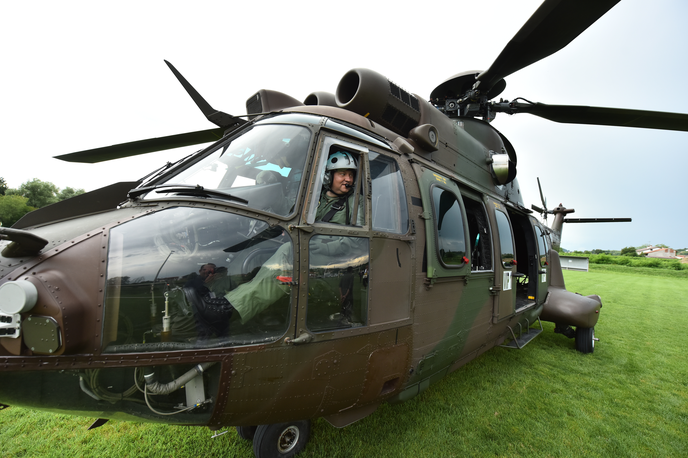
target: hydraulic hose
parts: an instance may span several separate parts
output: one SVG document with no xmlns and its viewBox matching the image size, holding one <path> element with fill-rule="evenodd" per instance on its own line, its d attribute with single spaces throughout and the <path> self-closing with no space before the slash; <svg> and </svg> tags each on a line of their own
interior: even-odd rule
<svg viewBox="0 0 688 458">
<path fill-rule="evenodd" d="M 202 363 L 195 366 L 177 379 L 167 383 L 160 383 L 155 380 L 155 374 L 152 372 L 143 376 L 146 382 L 146 389 L 148 393 L 158 395 L 169 394 L 177 390 L 197 376 L 202 373 L 215 364 L 215 362 L 209 362 L 207 363 Z"/>
</svg>

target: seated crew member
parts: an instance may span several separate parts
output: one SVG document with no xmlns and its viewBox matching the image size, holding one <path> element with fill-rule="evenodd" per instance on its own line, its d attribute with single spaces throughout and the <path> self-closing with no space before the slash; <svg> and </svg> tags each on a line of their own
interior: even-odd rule
<svg viewBox="0 0 688 458">
<path fill-rule="evenodd" d="M 223 291 L 231 288 L 231 283 L 224 267 L 219 268 L 213 263 L 202 264 L 197 275 L 195 276 L 186 283 L 185 288 L 193 288 L 198 294 L 198 296 L 208 299 L 215 298 L 217 293 L 221 295 Z M 212 301 L 202 300 L 201 303 L 194 312 L 194 316 L 200 337 L 209 337 L 215 334 L 221 334 L 225 332 L 227 328 L 227 323 L 231 315 L 231 310 L 226 310 L 213 304 Z"/>
<path fill-rule="evenodd" d="M 277 277 L 292 277 L 292 245 L 286 242 L 264 264 L 252 280 L 237 287 L 221 297 L 214 298 L 207 295 L 203 297 L 204 307 L 208 312 L 203 317 L 209 321 L 216 319 L 228 322 L 233 312 L 237 311 L 244 323 L 283 297 L 290 293 L 289 286 L 278 281 Z M 329 156 L 326 168 L 323 190 L 316 213 L 315 221 L 350 225 L 353 217 L 354 201 L 354 185 L 358 167 L 355 159 L 349 152 L 337 151 Z M 330 256 L 347 249 L 346 243 L 338 244 L 319 244 L 310 256 Z M 363 197 L 359 201 L 356 222 L 361 226 L 364 222 L 364 214 Z"/>
<path fill-rule="evenodd" d="M 316 213 L 315 222 L 327 222 L 345 225 L 350 225 L 353 212 L 354 198 L 353 190 L 358 167 L 351 153 L 339 151 L 330 155 L 327 162 L 324 187 Z M 359 199 L 359 209 L 357 217 L 357 225 L 363 225 L 363 216 L 362 199 Z M 342 208 L 347 210 L 342 212 Z"/>
<path fill-rule="evenodd" d="M 193 276 L 185 285 L 185 287 L 193 287 L 202 296 L 209 294 L 211 298 L 219 295 L 223 295 L 227 290 L 232 289 L 232 284 L 231 280 L 227 275 L 227 267 L 218 267 L 213 263 L 202 264 L 197 275 Z"/>
<path fill-rule="evenodd" d="M 199 270 L 198 275 L 192 278 L 187 284 L 187 286 L 192 286 L 198 290 L 201 295 L 207 294 L 209 290 L 206 284 L 214 279 L 215 273 L 217 268 L 214 263 L 208 263 L 201 266 Z"/>
</svg>

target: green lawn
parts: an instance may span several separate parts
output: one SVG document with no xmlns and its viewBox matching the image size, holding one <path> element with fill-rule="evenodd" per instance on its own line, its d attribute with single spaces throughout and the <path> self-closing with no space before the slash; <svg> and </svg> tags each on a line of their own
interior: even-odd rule
<svg viewBox="0 0 688 458">
<path fill-rule="evenodd" d="M 573 341 L 552 332 L 553 325 L 544 322 L 545 332 L 522 350 L 496 348 L 452 374 L 416 398 L 406 403 L 382 406 L 374 415 L 344 429 L 335 429 L 321 419 L 314 422 L 311 441 L 301 457 L 399 457 L 528 456 L 566 457 L 594 456 L 645 457 L 688 456 L 688 306 L 688 279 L 635 273 L 631 270 L 596 270 L 589 272 L 564 272 L 568 289 L 583 294 L 601 294 L 604 306 L 595 334 L 600 340 L 591 356 L 575 352 Z M 239 439 L 234 430 L 213 440 L 209 429 L 132 423 L 110 422 L 95 431 L 85 431 L 91 420 L 12 407 L 0 412 L 1 456 L 96 456 L 100 457 L 143 456 L 197 457 L 205 456 L 252 457 L 251 443 Z"/>
</svg>

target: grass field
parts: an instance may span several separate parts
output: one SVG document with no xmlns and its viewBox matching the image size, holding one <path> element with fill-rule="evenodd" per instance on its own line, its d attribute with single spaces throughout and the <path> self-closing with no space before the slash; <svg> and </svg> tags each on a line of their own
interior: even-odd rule
<svg viewBox="0 0 688 458">
<path fill-rule="evenodd" d="M 447 377 L 416 398 L 403 404 L 383 405 L 375 414 L 346 428 L 337 430 L 322 420 L 314 421 L 311 439 L 302 457 L 462 457 L 466 456 L 551 457 L 647 457 L 688 456 L 688 280 L 624 269 L 595 269 L 590 272 L 565 272 L 567 289 L 584 294 L 601 294 L 604 306 L 595 334 L 600 339 L 592 356 L 575 352 L 573 341 L 552 332 L 553 325 L 544 322 L 545 332 L 522 350 L 496 348 Z M 234 430 L 212 440 L 209 429 L 132 423 L 111 422 L 91 432 L 85 429 L 93 420 L 12 407 L 0 412 L 0 456 L 13 457 L 74 456 L 115 457 L 126 456 L 149 457 L 253 457 L 251 444 L 238 438 Z"/>
</svg>

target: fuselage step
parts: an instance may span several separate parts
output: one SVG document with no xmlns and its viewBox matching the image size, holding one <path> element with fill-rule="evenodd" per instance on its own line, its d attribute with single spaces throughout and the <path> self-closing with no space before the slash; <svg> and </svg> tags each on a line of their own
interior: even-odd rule
<svg viewBox="0 0 688 458">
<path fill-rule="evenodd" d="M 525 328 L 518 323 L 517 335 L 512 328 L 508 326 L 512 339 L 508 343 L 500 345 L 501 347 L 521 349 L 541 333 L 543 329 L 542 325 L 538 317 L 539 328 L 532 328 L 528 324 Z"/>
</svg>

